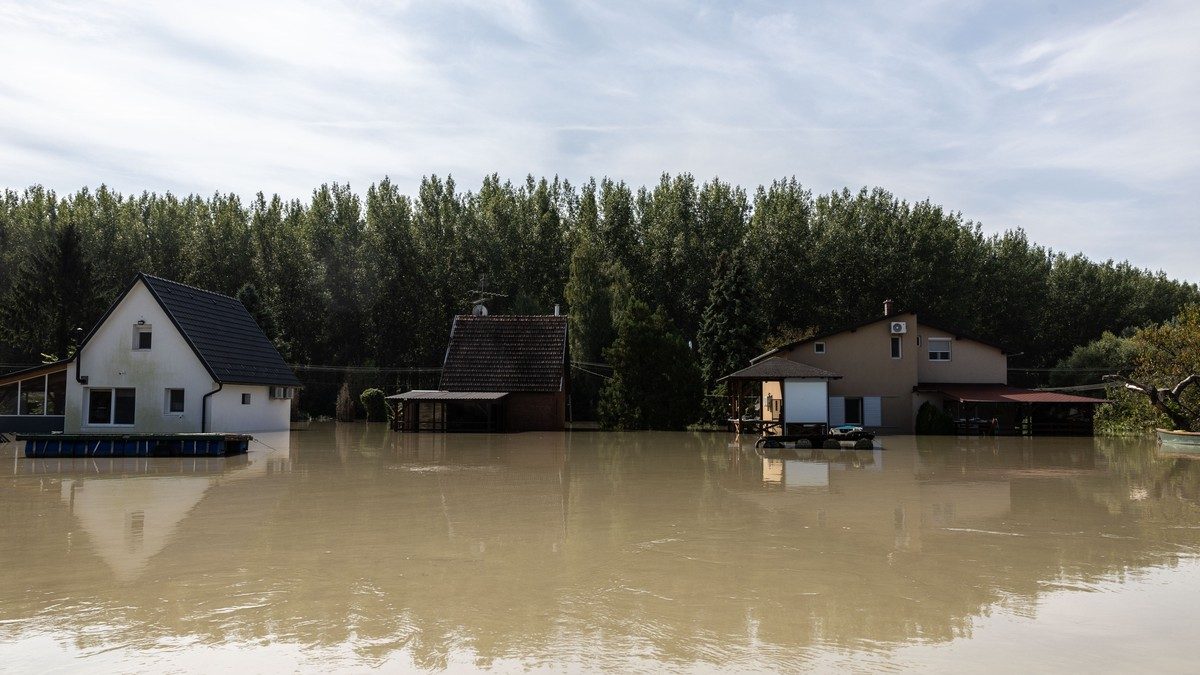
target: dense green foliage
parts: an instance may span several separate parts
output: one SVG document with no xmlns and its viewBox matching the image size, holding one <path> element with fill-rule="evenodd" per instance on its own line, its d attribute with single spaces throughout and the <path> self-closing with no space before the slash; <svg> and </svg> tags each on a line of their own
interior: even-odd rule
<svg viewBox="0 0 1200 675">
<path fill-rule="evenodd" d="M 1099 384 L 1105 374 L 1127 374 L 1132 371 L 1137 354 L 1136 342 L 1129 337 L 1120 337 L 1106 330 L 1099 339 L 1077 347 L 1065 358 L 1059 361 L 1049 379 L 1050 386 L 1058 387 Z"/>
<path fill-rule="evenodd" d="M 439 365 L 453 314 L 468 310 L 472 292 L 480 286 L 506 296 L 492 311 L 545 313 L 564 301 L 571 318 L 573 360 L 599 362 L 613 339 L 612 285 L 620 281 L 685 342 L 697 345 L 716 282 L 730 283 L 730 274 L 716 271 L 721 253 L 736 250 L 741 300 L 725 309 L 756 321 L 762 336 L 800 334 L 878 315 L 884 297 L 1014 348 L 1013 366 L 1049 367 L 1108 330 L 1114 333 L 1166 320 L 1200 297 L 1197 288 L 1123 263 L 1096 262 L 1047 250 L 1028 241 L 1020 230 L 988 236 L 978 226 L 929 202 L 905 203 L 881 189 L 813 195 L 792 178 L 750 191 L 716 180 L 701 183 L 685 173 L 639 189 L 608 179 L 575 186 L 556 178 L 510 183 L 489 175 L 476 191 L 462 192 L 451 178 L 427 177 L 412 196 L 385 178 L 360 195 L 345 185 L 322 185 L 305 201 L 261 194 L 247 202 L 235 195 L 118 194 L 103 187 L 61 196 L 37 187 L 4 193 L 0 208 L 0 364 L 36 364 L 44 353 L 65 355 L 139 270 L 250 300 L 264 328 L 290 363 L 390 367 Z M 301 370 L 305 383 L 300 406 L 312 414 L 331 414 L 343 378 Z M 599 378 L 574 371 L 576 390 L 598 398 Z M 355 383 L 355 387 L 401 387 L 400 378 Z M 728 361 L 709 359 L 706 388 Z M 573 408 L 586 417 L 587 404 Z"/>
<path fill-rule="evenodd" d="M 1200 305 L 1190 305 L 1172 320 L 1138 330 L 1131 339 L 1135 351 L 1134 366 L 1129 378 L 1140 384 L 1169 389 L 1193 374 L 1200 374 Z M 1167 417 L 1152 406 L 1145 394 L 1121 388 L 1112 390 L 1110 395 L 1111 403 L 1099 407 L 1097 414 L 1097 425 L 1099 429 L 1110 432 L 1139 432 L 1155 428 L 1173 428 Z M 1200 386 L 1193 386 L 1184 390 L 1179 402 L 1167 400 L 1166 404 L 1189 421 L 1185 430 L 1200 431 Z"/>
<path fill-rule="evenodd" d="M 703 312 L 698 337 L 698 347 L 702 379 L 710 388 L 707 392 L 705 411 L 709 423 L 721 423 L 729 415 L 727 383 L 716 380 L 746 366 L 752 357 L 762 352 L 762 341 L 766 326 L 755 301 L 752 280 L 746 269 L 744 256 L 740 250 L 724 251 L 718 256 L 707 305 Z"/>
<path fill-rule="evenodd" d="M 360 402 L 365 413 L 367 422 L 382 422 L 387 420 L 388 416 L 387 406 L 385 398 L 386 394 L 382 390 L 375 388 L 370 388 L 363 391 L 360 395 Z"/>
<path fill-rule="evenodd" d="M 699 420 L 699 405 L 702 394 L 702 384 L 692 351 L 670 325 L 662 309 L 652 312 L 644 301 L 636 298 L 619 296 L 615 315 L 616 337 L 613 344 L 603 352 L 614 373 L 602 389 L 598 409 L 598 418 L 602 428 L 625 430 L 659 429 L 666 430 L 680 430 Z"/>
</svg>

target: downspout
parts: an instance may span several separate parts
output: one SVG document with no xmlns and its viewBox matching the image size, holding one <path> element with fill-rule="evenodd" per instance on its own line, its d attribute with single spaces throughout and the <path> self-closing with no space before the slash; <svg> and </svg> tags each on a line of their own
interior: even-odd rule
<svg viewBox="0 0 1200 675">
<path fill-rule="evenodd" d="M 200 433 L 205 433 L 206 431 L 208 405 L 209 397 L 219 392 L 223 389 L 223 382 L 218 382 L 217 388 L 205 394 L 202 399 L 202 416 Z"/>
</svg>

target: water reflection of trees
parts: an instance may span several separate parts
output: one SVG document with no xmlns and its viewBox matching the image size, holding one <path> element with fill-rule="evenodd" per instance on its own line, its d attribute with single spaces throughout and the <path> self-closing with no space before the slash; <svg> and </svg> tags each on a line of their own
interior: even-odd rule
<svg viewBox="0 0 1200 675">
<path fill-rule="evenodd" d="M 631 653 L 676 663 L 803 665 L 804 648 L 817 644 L 877 650 L 916 639 L 939 641 L 970 633 L 973 618 L 1001 605 L 1032 612 L 1040 594 L 1173 562 L 1198 535 L 1174 525 L 1200 523 L 1193 498 L 1200 480 L 1196 470 L 1129 445 L 991 439 L 983 444 L 894 440 L 882 453 L 827 452 L 789 456 L 791 461 L 828 463 L 828 485 L 796 490 L 763 482 L 763 457 L 719 434 L 604 434 L 488 436 L 396 435 L 345 425 L 295 434 L 286 469 L 247 480 L 216 479 L 134 581 L 123 581 L 90 547 L 49 476 L 5 479 L 21 498 L 5 498 L 0 517 L 0 563 L 10 572 L 0 587 L 0 619 L 63 621 L 82 649 L 122 642 L 149 650 L 180 634 L 208 643 L 290 643 L 311 647 L 353 646 L 357 658 L 376 663 L 404 651 L 421 667 L 444 668 L 452 654 L 473 651 L 485 667 L 495 659 L 529 657 L 618 668 Z M 93 610 L 73 617 L 56 604 L 64 597 Z M 0 636 L 21 630 L 19 623 L 2 623 Z M 102 622 L 113 631 L 81 630 Z"/>
</svg>

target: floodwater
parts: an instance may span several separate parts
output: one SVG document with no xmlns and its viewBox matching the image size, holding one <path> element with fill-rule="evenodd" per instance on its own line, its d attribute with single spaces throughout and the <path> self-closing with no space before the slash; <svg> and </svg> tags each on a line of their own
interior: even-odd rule
<svg viewBox="0 0 1200 675">
<path fill-rule="evenodd" d="M 29 460 L 4 445 L 0 471 L 0 670 L 7 672 L 118 671 L 241 672 L 445 669 L 660 671 L 834 670 L 1005 671 L 1190 671 L 1196 666 L 1192 618 L 1200 597 L 1200 460 L 1167 457 L 1143 440 L 882 438 L 877 451 L 757 451 L 725 434 L 655 433 L 624 434 L 402 435 L 359 423 L 264 436 L 248 456 L 220 459 Z"/>
</svg>

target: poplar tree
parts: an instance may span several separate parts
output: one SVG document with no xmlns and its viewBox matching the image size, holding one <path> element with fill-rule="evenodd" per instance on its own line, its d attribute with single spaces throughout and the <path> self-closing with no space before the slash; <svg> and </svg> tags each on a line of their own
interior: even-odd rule
<svg viewBox="0 0 1200 675">
<path fill-rule="evenodd" d="M 716 380 L 748 365 L 750 359 L 761 351 L 761 340 L 765 330 L 745 261 L 740 250 L 724 252 L 719 256 L 698 336 L 700 367 L 707 394 L 705 409 L 710 422 L 720 420 L 724 413 L 727 393 L 727 384 Z"/>
<path fill-rule="evenodd" d="M 598 409 L 599 422 L 603 428 L 622 430 L 680 430 L 699 420 L 700 402 L 703 390 L 700 374 L 691 351 L 684 340 L 672 329 L 662 309 L 652 312 L 643 300 L 624 294 L 616 302 L 616 339 L 604 353 L 614 372 L 602 389 Z"/>
</svg>

